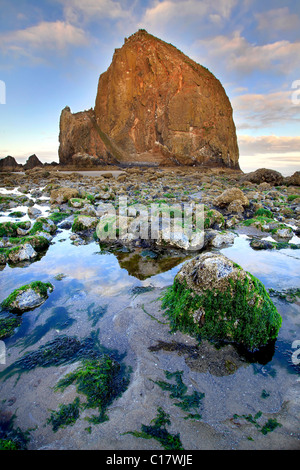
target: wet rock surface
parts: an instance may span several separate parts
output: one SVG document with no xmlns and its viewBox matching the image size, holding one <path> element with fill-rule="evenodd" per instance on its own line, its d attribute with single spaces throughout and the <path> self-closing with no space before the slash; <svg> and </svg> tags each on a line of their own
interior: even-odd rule
<svg viewBox="0 0 300 470">
<path fill-rule="evenodd" d="M 299 283 L 299 187 L 291 184 L 256 183 L 243 181 L 238 173 L 215 170 L 136 168 L 117 168 L 107 168 L 108 179 L 100 172 L 85 174 L 58 171 L 30 170 L 24 174 L 6 174 L 0 196 L 1 303 L 16 288 L 40 279 L 53 285 L 54 289 L 45 302 L 20 314 L 0 312 L 0 332 L 6 347 L 6 364 L 0 364 L 1 413 L 16 413 L 18 426 L 24 431 L 31 429 L 27 447 L 31 449 L 89 449 L 164 450 L 159 440 L 137 438 L 142 425 L 150 426 L 161 408 L 169 417 L 171 424 L 165 427 L 170 436 L 179 434 L 183 449 L 299 449 L 297 379 L 300 367 L 293 363 L 294 341 L 299 339 L 299 296 L 296 288 Z M 179 331 L 173 332 L 160 300 L 184 264 L 208 252 L 226 256 L 231 262 L 214 272 L 213 279 L 220 283 L 234 271 L 235 263 L 261 280 L 267 291 L 273 287 L 272 300 L 283 321 L 275 342 L 251 354 L 234 344 L 223 345 Z M 84 418 L 93 418 L 95 410 L 85 408 L 72 423 L 54 432 L 48 421 L 52 412 L 77 410 L 70 407 L 80 396 L 75 386 L 54 392 L 53 387 L 88 361 L 95 359 L 95 354 L 108 354 L 123 367 L 132 368 L 128 388 L 107 408 L 108 420 L 101 423 L 89 422 Z M 204 204 L 204 245 L 194 253 L 181 246 L 171 246 L 168 241 L 159 244 L 141 238 L 138 231 L 138 217 L 133 208 L 137 203 L 149 208 L 152 203 L 184 205 L 185 203 Z M 90 217 L 100 220 L 112 206 L 118 211 L 120 195 L 126 196 L 130 213 L 130 243 L 118 237 L 103 242 L 95 236 L 96 226 L 78 233 L 71 230 L 77 217 Z M 239 189 L 249 203 L 236 212 L 233 206 L 238 199 L 220 206 L 214 203 L 228 189 Z M 38 256 L 22 262 L 12 263 L 9 259 L 10 250 L 29 244 Z M 51 191 L 70 188 L 74 197 L 50 199 Z M 41 217 L 30 219 L 26 212 L 29 205 L 42 211 Z M 9 217 L 9 213 L 20 210 L 24 215 Z M 274 429 L 264 434 L 260 430 L 269 429 L 273 422 Z M 197 321 L 203 316 L 198 310 Z"/>
</svg>

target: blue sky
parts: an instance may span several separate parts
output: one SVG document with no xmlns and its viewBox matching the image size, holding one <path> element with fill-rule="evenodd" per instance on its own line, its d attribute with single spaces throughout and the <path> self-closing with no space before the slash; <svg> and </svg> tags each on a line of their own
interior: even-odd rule
<svg viewBox="0 0 300 470">
<path fill-rule="evenodd" d="M 294 0 L 158 0 L 34 0 L 0 0 L 0 159 L 11 154 L 22 164 L 33 152 L 43 161 L 57 161 L 60 111 L 67 105 L 75 112 L 94 107 L 99 75 L 108 68 L 115 48 L 123 45 L 124 39 L 141 28 L 170 43 L 207 68 L 221 81 L 232 103 L 240 151 L 240 166 L 246 172 L 260 167 L 274 168 L 286 175 L 300 169 L 300 0 Z"/>
</svg>

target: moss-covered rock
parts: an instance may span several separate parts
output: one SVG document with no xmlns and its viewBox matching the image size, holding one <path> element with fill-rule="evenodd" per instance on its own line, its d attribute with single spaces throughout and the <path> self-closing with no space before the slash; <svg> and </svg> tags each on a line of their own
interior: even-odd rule
<svg viewBox="0 0 300 470">
<path fill-rule="evenodd" d="M 25 311 L 33 309 L 39 306 L 47 300 L 49 292 L 53 292 L 53 287 L 50 282 L 44 283 L 40 281 L 35 281 L 31 283 L 23 286 L 14 290 L 1 304 L 3 309 L 8 310 L 12 312 L 16 312 L 21 313 Z"/>
<path fill-rule="evenodd" d="M 79 215 L 79 216 L 75 218 L 72 227 L 72 232 L 80 232 L 95 229 L 98 223 L 98 218 L 84 215 Z"/>
<path fill-rule="evenodd" d="M 173 284 L 166 292 L 162 301 L 162 306 L 168 316 L 173 329 L 178 329 L 193 335 L 215 341 L 223 341 L 237 343 L 252 351 L 265 345 L 272 340 L 276 339 L 281 323 L 281 318 L 263 284 L 256 278 L 223 255 L 215 253 L 203 253 L 185 264 L 176 276 Z"/>
</svg>

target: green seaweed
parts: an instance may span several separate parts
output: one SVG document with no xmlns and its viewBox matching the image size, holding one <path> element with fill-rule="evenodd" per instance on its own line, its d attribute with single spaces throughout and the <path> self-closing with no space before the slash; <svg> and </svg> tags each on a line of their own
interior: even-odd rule
<svg viewBox="0 0 300 470">
<path fill-rule="evenodd" d="M 206 394 L 195 391 L 190 395 L 187 394 L 188 388 L 184 383 L 182 379 L 183 371 L 177 371 L 172 373 L 168 371 L 164 371 L 167 379 L 175 378 L 175 384 L 162 381 L 154 381 L 161 389 L 170 393 L 170 398 L 175 399 L 179 402 L 174 404 L 184 411 L 189 411 L 192 409 L 197 409 L 201 406 L 201 401 Z M 194 414 L 188 414 L 185 419 L 191 418 L 196 419 L 201 419 L 201 415 L 198 413 Z"/>
<path fill-rule="evenodd" d="M 11 314 L 9 315 L 1 315 L 0 318 L 0 339 L 3 339 L 12 336 L 14 333 L 16 328 L 20 326 L 21 322 L 21 318 L 15 315 Z"/>
<path fill-rule="evenodd" d="M 11 418 L 7 420 L 5 419 L 1 419 L 0 424 L 0 450 L 27 450 L 27 446 L 30 440 L 30 433 L 33 429 L 29 429 L 23 432 L 19 427 L 15 427 L 14 424 L 16 417 L 15 413 Z"/>
<path fill-rule="evenodd" d="M 97 308 L 94 308 L 95 304 L 96 303 L 91 303 L 93 304 L 89 305 L 87 310 L 88 316 L 88 320 L 91 321 L 92 325 L 92 327 L 95 327 L 99 320 L 99 319 L 103 317 L 107 311 L 108 307 L 108 305 L 102 306 L 97 306 Z"/>
<path fill-rule="evenodd" d="M 97 409 L 99 414 L 86 419 L 95 424 L 105 422 L 108 418 L 106 411 L 109 405 L 126 390 L 129 383 L 129 376 L 126 372 L 125 367 L 106 353 L 97 359 L 85 359 L 75 371 L 68 374 L 62 379 L 58 383 L 55 388 L 56 391 L 60 390 L 63 391 L 69 386 L 74 384 L 78 393 L 85 395 L 86 401 L 81 404 L 82 408 L 87 409 Z"/>
<path fill-rule="evenodd" d="M 278 422 L 277 422 L 276 418 L 269 418 L 266 423 L 265 422 L 262 426 L 258 421 L 262 416 L 262 412 L 258 411 L 255 415 L 255 416 L 250 415 L 252 414 L 246 415 L 245 414 L 241 415 L 236 414 L 232 417 L 235 419 L 243 418 L 244 419 L 255 426 L 261 433 L 265 435 L 273 431 L 278 427 L 279 427 L 283 426 Z"/>
<path fill-rule="evenodd" d="M 57 432 L 61 428 L 65 428 L 66 426 L 75 424 L 76 420 L 79 418 L 81 405 L 78 397 L 76 397 L 72 403 L 66 405 L 64 404 L 59 404 L 59 411 L 51 410 L 51 416 L 47 420 L 47 424 L 51 424 L 53 432 Z"/>
<path fill-rule="evenodd" d="M 161 407 L 157 407 L 157 416 L 151 421 L 152 425 L 141 425 L 141 431 L 128 431 L 123 434 L 130 434 L 138 438 L 150 439 L 153 438 L 161 444 L 164 449 L 169 450 L 184 450 L 180 438 L 180 434 L 172 434 L 167 431 L 166 426 L 171 424 L 170 415 L 165 412 Z"/>
<path fill-rule="evenodd" d="M 59 336 L 54 339 L 49 341 L 44 345 L 40 346 L 37 350 L 27 352 L 20 358 L 0 372 L 0 378 L 6 380 L 17 373 L 19 379 L 22 373 L 29 372 L 37 367 L 41 367 L 45 368 L 53 366 L 58 366 L 78 361 L 84 358 L 97 358 L 105 349 L 98 343 L 98 331 L 92 331 L 90 336 L 80 340 L 75 337 L 71 337 L 64 335 Z"/>
</svg>

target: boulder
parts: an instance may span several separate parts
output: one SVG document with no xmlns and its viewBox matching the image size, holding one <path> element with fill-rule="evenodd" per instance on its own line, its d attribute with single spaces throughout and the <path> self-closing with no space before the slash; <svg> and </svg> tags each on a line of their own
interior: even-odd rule
<svg viewBox="0 0 300 470">
<path fill-rule="evenodd" d="M 273 186 L 277 186 L 282 185 L 284 181 L 284 176 L 283 178 L 282 174 L 277 171 L 270 169 L 261 168 L 253 172 L 249 173 L 245 175 L 241 178 L 241 181 L 249 181 L 253 183 L 260 184 L 265 182 L 268 183 Z"/>
<path fill-rule="evenodd" d="M 74 232 L 78 232 L 87 231 L 93 229 L 95 229 L 99 221 L 98 217 L 93 217 L 85 215 L 79 215 L 79 216 L 75 218 L 72 227 L 72 231 Z"/>
<path fill-rule="evenodd" d="M 8 256 L 9 261 L 10 261 L 15 264 L 23 261 L 27 261 L 37 257 L 37 253 L 31 244 L 28 242 L 14 248 L 9 251 Z"/>
<path fill-rule="evenodd" d="M 214 205 L 221 208 L 227 207 L 231 207 L 230 211 L 234 212 L 237 212 L 237 206 L 241 206 L 244 207 L 249 205 L 249 201 L 247 197 L 244 195 L 243 191 L 238 188 L 234 187 L 235 188 L 231 188 L 227 189 L 220 195 L 214 200 Z"/>
<path fill-rule="evenodd" d="M 62 187 L 57 189 L 53 189 L 50 194 L 50 202 L 51 204 L 56 203 L 61 204 L 67 202 L 72 198 L 76 198 L 80 195 L 79 194 L 78 190 L 75 188 L 66 187 Z"/>
<path fill-rule="evenodd" d="M 184 264 L 176 276 L 173 284 L 166 292 L 162 301 L 162 306 L 170 320 L 173 329 L 179 329 L 190 334 L 214 341 L 229 342 L 239 344 L 251 351 L 261 347 L 276 339 L 282 320 L 263 284 L 256 278 L 222 254 L 207 252 L 199 255 Z"/>
<path fill-rule="evenodd" d="M 28 284 L 16 289 L 3 301 L 1 305 L 3 309 L 13 312 L 21 313 L 25 311 L 33 309 L 41 305 L 47 300 L 49 293 L 53 291 L 53 287 L 50 282 L 44 283 L 40 281 L 35 281 L 29 284 Z"/>
</svg>

